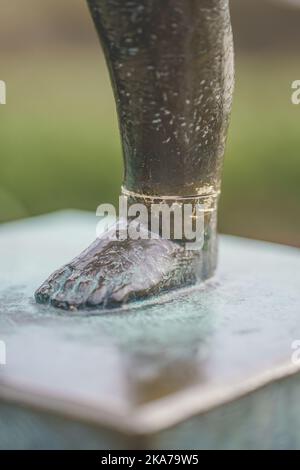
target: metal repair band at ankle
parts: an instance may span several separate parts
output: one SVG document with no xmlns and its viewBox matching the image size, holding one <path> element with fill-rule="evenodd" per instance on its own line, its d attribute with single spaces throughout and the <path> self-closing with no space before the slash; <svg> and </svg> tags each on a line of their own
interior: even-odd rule
<svg viewBox="0 0 300 470">
<path fill-rule="evenodd" d="M 147 195 L 131 191 L 122 186 L 121 191 L 122 196 L 126 196 L 131 203 L 144 204 L 148 206 L 152 204 L 166 204 L 171 205 L 172 203 L 177 204 L 186 204 L 199 205 L 203 206 L 204 212 L 213 212 L 217 210 L 217 204 L 220 193 L 220 191 L 215 191 L 215 192 L 192 196 L 169 196 Z"/>
</svg>

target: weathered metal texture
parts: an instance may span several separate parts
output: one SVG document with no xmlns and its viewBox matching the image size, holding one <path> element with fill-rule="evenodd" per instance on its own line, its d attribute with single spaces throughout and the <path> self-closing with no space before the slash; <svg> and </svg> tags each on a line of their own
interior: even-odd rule
<svg viewBox="0 0 300 470">
<path fill-rule="evenodd" d="M 87 0 L 107 59 L 116 102 L 122 141 L 125 165 L 124 185 L 128 190 L 142 194 L 162 196 L 179 196 L 214 195 L 220 188 L 220 180 L 228 123 L 231 107 L 233 84 L 233 45 L 228 0 Z"/>
<path fill-rule="evenodd" d="M 116 308 L 130 302 L 148 298 L 153 298 L 161 293 L 203 282 L 212 276 L 216 268 L 217 250 L 216 222 L 216 213 L 212 212 L 204 224 L 204 239 L 201 247 L 194 250 L 187 250 L 182 240 L 178 243 L 162 237 L 153 238 L 153 232 L 149 231 L 148 227 L 135 221 L 125 222 L 120 221 L 112 226 L 79 255 L 57 270 L 36 290 L 35 297 L 38 303 L 46 304 L 72 311 L 81 310 Z M 139 238 L 132 239 L 129 234 L 134 222 Z M 123 230 L 127 235 L 121 239 L 115 234 Z"/>
<path fill-rule="evenodd" d="M 7 349 L 7 366 L 0 366 L 0 448 L 138 448 L 300 448 L 300 411 L 298 403 L 300 388 L 298 368 L 291 360 L 293 340 L 300 339 L 300 250 L 265 243 L 223 236 L 220 245 L 220 265 L 216 277 L 201 287 L 181 291 L 150 301 L 139 303 L 106 313 L 97 310 L 88 317 L 85 312 L 71 314 L 46 306 L 37 305 L 31 295 L 35 286 L 59 264 L 67 261 L 94 238 L 97 219 L 86 213 L 62 213 L 4 225 L 0 229 L 0 340 L 5 341 Z"/>
</svg>

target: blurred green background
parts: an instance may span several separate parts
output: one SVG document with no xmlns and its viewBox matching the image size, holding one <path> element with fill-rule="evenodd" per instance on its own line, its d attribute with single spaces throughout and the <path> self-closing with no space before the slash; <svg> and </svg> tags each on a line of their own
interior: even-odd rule
<svg viewBox="0 0 300 470">
<path fill-rule="evenodd" d="M 7 82 L 7 104 L 0 107 L 0 222 L 16 219 L 64 208 L 80 208 L 94 211 L 101 202 L 117 202 L 122 175 L 122 161 L 115 109 L 109 81 L 101 50 L 84 0 L 25 0 L 0 0 L 0 78 Z M 236 90 L 225 164 L 219 219 L 219 231 L 300 246 L 300 107 L 291 104 L 291 83 L 300 78 L 300 10 L 274 1 L 232 0 L 232 15 L 236 49 Z"/>
</svg>

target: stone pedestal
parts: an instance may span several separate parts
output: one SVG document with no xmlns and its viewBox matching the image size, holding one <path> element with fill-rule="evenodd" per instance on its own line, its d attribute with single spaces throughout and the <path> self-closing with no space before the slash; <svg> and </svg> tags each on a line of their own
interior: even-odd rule
<svg viewBox="0 0 300 470">
<path fill-rule="evenodd" d="M 6 365 L 0 365 L 0 449 L 53 449 L 156 449 L 213 448 L 217 449 L 300 448 L 300 378 L 294 341 L 300 340 L 300 251 L 296 249 L 226 236 L 220 237 L 220 258 L 217 276 L 202 287 L 185 290 L 114 311 L 66 312 L 35 304 L 32 293 L 50 273 L 76 255 L 94 239 L 97 220 L 92 214 L 77 212 L 63 212 L 3 225 L 0 229 L 0 338 L 6 348 Z"/>
</svg>

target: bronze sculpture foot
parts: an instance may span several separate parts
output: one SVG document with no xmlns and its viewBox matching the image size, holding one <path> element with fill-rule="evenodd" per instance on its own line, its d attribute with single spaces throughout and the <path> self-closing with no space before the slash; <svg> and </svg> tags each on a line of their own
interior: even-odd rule
<svg viewBox="0 0 300 470">
<path fill-rule="evenodd" d="M 69 264 L 54 273 L 36 292 L 36 301 L 67 309 L 95 307 L 114 307 L 128 301 L 144 298 L 177 288 L 193 284 L 212 276 L 216 265 L 216 216 L 217 196 L 220 191 L 222 166 L 232 99 L 234 67 L 233 62 L 233 44 L 228 0 L 87 0 L 107 61 L 115 98 L 121 136 L 125 170 L 123 184 L 126 192 L 139 202 L 154 199 L 200 199 L 204 201 L 204 245 L 198 252 L 185 250 L 184 243 L 165 239 L 112 240 L 108 232 L 104 234 Z"/>
<path fill-rule="evenodd" d="M 175 289 L 191 285 L 209 278 L 215 269 L 215 245 L 215 241 L 206 236 L 206 242 L 202 250 L 185 250 L 185 244 L 161 238 L 151 239 L 147 227 L 142 229 L 149 234 L 149 239 L 127 240 L 118 240 L 113 236 L 114 228 L 108 231 L 98 238 L 81 254 L 72 261 L 51 275 L 34 294 L 38 303 L 48 304 L 67 310 L 73 310 L 95 308 L 109 308 L 118 307 L 130 301 L 148 298 Z"/>
</svg>

